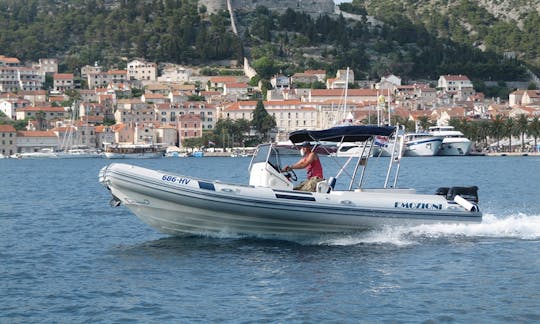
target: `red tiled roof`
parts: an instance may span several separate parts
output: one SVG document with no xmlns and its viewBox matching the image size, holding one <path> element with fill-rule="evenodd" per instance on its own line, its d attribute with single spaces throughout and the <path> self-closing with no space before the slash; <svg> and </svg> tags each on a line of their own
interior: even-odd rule
<svg viewBox="0 0 540 324">
<path fill-rule="evenodd" d="M 236 83 L 237 81 L 237 77 L 231 76 L 214 76 L 216 77 L 211 77 L 210 80 L 213 83 Z"/>
<path fill-rule="evenodd" d="M 304 71 L 305 74 L 312 75 L 321 74 L 326 75 L 326 71 L 324 70 L 308 70 Z"/>
<path fill-rule="evenodd" d="M 51 131 L 18 131 L 17 134 L 18 137 L 57 137 L 55 133 Z"/>
<path fill-rule="evenodd" d="M 12 57 L 8 57 L 1 55 L 0 56 L 0 61 L 2 61 L 8 63 L 14 63 L 19 64 L 20 62 L 21 61 L 17 58 Z"/>
<path fill-rule="evenodd" d="M 56 107 L 36 106 L 28 106 L 30 107 L 26 107 L 18 109 L 18 111 L 23 111 L 27 112 L 36 111 L 55 112 L 65 112 L 65 109 L 62 107 Z"/>
<path fill-rule="evenodd" d="M 110 70 L 106 72 L 106 73 L 110 75 L 113 74 L 123 74 L 127 75 L 127 70 Z"/>
<path fill-rule="evenodd" d="M 312 89 L 311 91 L 311 95 L 314 96 L 344 96 L 345 90 L 346 89 Z M 349 96 L 377 96 L 378 94 L 378 90 L 372 89 L 348 89 L 347 94 Z"/>
<path fill-rule="evenodd" d="M 248 84 L 246 83 L 227 83 L 226 86 L 228 88 L 236 88 L 243 89 L 248 88 Z"/>
<path fill-rule="evenodd" d="M 55 73 L 53 77 L 55 79 L 73 79 L 74 77 L 74 75 L 73 74 L 63 73 L 65 74 L 59 73 Z"/>
<path fill-rule="evenodd" d="M 4 132 L 2 133 L 9 132 L 16 132 L 16 129 L 11 125 L 0 125 L 0 132 Z"/>
<path fill-rule="evenodd" d="M 444 77 L 446 80 L 459 81 L 469 81 L 469 78 L 467 76 L 463 75 L 444 75 Z"/>
</svg>

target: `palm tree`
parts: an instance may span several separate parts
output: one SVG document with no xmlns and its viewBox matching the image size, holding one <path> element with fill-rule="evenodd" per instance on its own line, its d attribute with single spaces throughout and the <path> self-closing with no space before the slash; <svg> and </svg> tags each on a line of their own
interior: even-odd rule
<svg viewBox="0 0 540 324">
<path fill-rule="evenodd" d="M 534 137 L 534 151 L 537 151 L 538 146 L 537 144 L 537 140 L 539 136 L 540 138 L 540 121 L 538 117 L 535 117 L 529 122 L 527 134 Z"/>
<path fill-rule="evenodd" d="M 517 121 L 516 120 L 515 129 L 516 133 L 520 133 L 519 134 L 521 138 L 521 150 L 524 151 L 524 145 L 525 147 L 524 141 L 525 135 L 528 129 L 528 120 L 525 114 L 520 114 L 520 115 Z"/>
<path fill-rule="evenodd" d="M 489 132 L 490 136 L 492 136 L 496 139 L 497 143 L 497 149 L 501 148 L 500 147 L 500 138 L 504 136 L 504 121 L 501 116 L 502 115 L 497 115 L 493 121 L 491 123 Z"/>
<path fill-rule="evenodd" d="M 433 125 L 433 124 L 429 119 L 427 116 L 420 116 L 418 119 L 418 121 L 419 125 L 422 130 L 426 131 L 430 128 L 429 127 Z"/>
<path fill-rule="evenodd" d="M 512 117 L 510 117 L 505 121 L 504 126 L 504 135 L 509 138 L 509 152 L 512 152 L 512 136 L 518 136 L 520 135 L 518 129 L 517 131 L 516 122 Z"/>
<path fill-rule="evenodd" d="M 491 121 L 489 120 L 483 120 L 480 124 L 479 128 L 479 132 L 480 132 L 485 144 L 484 143 L 484 147 L 489 147 L 488 139 L 490 135 L 491 123 Z"/>
</svg>

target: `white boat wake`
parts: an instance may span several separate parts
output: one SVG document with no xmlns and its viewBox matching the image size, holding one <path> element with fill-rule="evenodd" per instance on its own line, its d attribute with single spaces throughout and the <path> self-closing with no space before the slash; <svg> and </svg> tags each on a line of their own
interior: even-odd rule
<svg viewBox="0 0 540 324">
<path fill-rule="evenodd" d="M 460 237 L 469 238 L 511 238 L 525 240 L 535 240 L 540 239 L 540 215 L 535 215 L 515 214 L 502 217 L 498 217 L 492 214 L 484 214 L 482 222 L 477 224 L 433 224 L 427 225 L 386 227 L 380 230 L 359 233 L 354 235 L 329 238 L 321 240 L 316 244 L 327 245 L 344 246 L 362 244 L 389 244 L 399 246 L 404 246 L 418 244 L 425 239 L 454 238 Z"/>
</svg>

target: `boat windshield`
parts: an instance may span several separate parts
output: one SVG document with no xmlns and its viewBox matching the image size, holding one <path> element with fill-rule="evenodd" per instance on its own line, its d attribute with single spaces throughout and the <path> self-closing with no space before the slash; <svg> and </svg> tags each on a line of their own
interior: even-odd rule
<svg viewBox="0 0 540 324">
<path fill-rule="evenodd" d="M 257 149 L 252 159 L 249 169 L 251 170 L 251 166 L 256 163 L 267 162 L 278 171 L 280 170 L 280 161 L 279 154 L 275 147 L 270 144 L 261 144 Z"/>
</svg>

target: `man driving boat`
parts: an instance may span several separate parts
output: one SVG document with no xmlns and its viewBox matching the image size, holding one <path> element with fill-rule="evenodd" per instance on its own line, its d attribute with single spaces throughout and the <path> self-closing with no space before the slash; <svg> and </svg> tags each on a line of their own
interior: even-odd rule
<svg viewBox="0 0 540 324">
<path fill-rule="evenodd" d="M 320 160 L 318 156 L 312 149 L 311 143 L 306 141 L 301 144 L 301 155 L 303 156 L 299 161 L 292 165 L 288 165 L 284 167 L 282 171 L 285 172 L 295 169 L 301 169 L 306 168 L 307 174 L 307 180 L 303 181 L 298 185 L 294 187 L 294 190 L 298 190 L 315 192 L 316 188 L 318 182 L 324 180 L 322 166 Z"/>
</svg>

